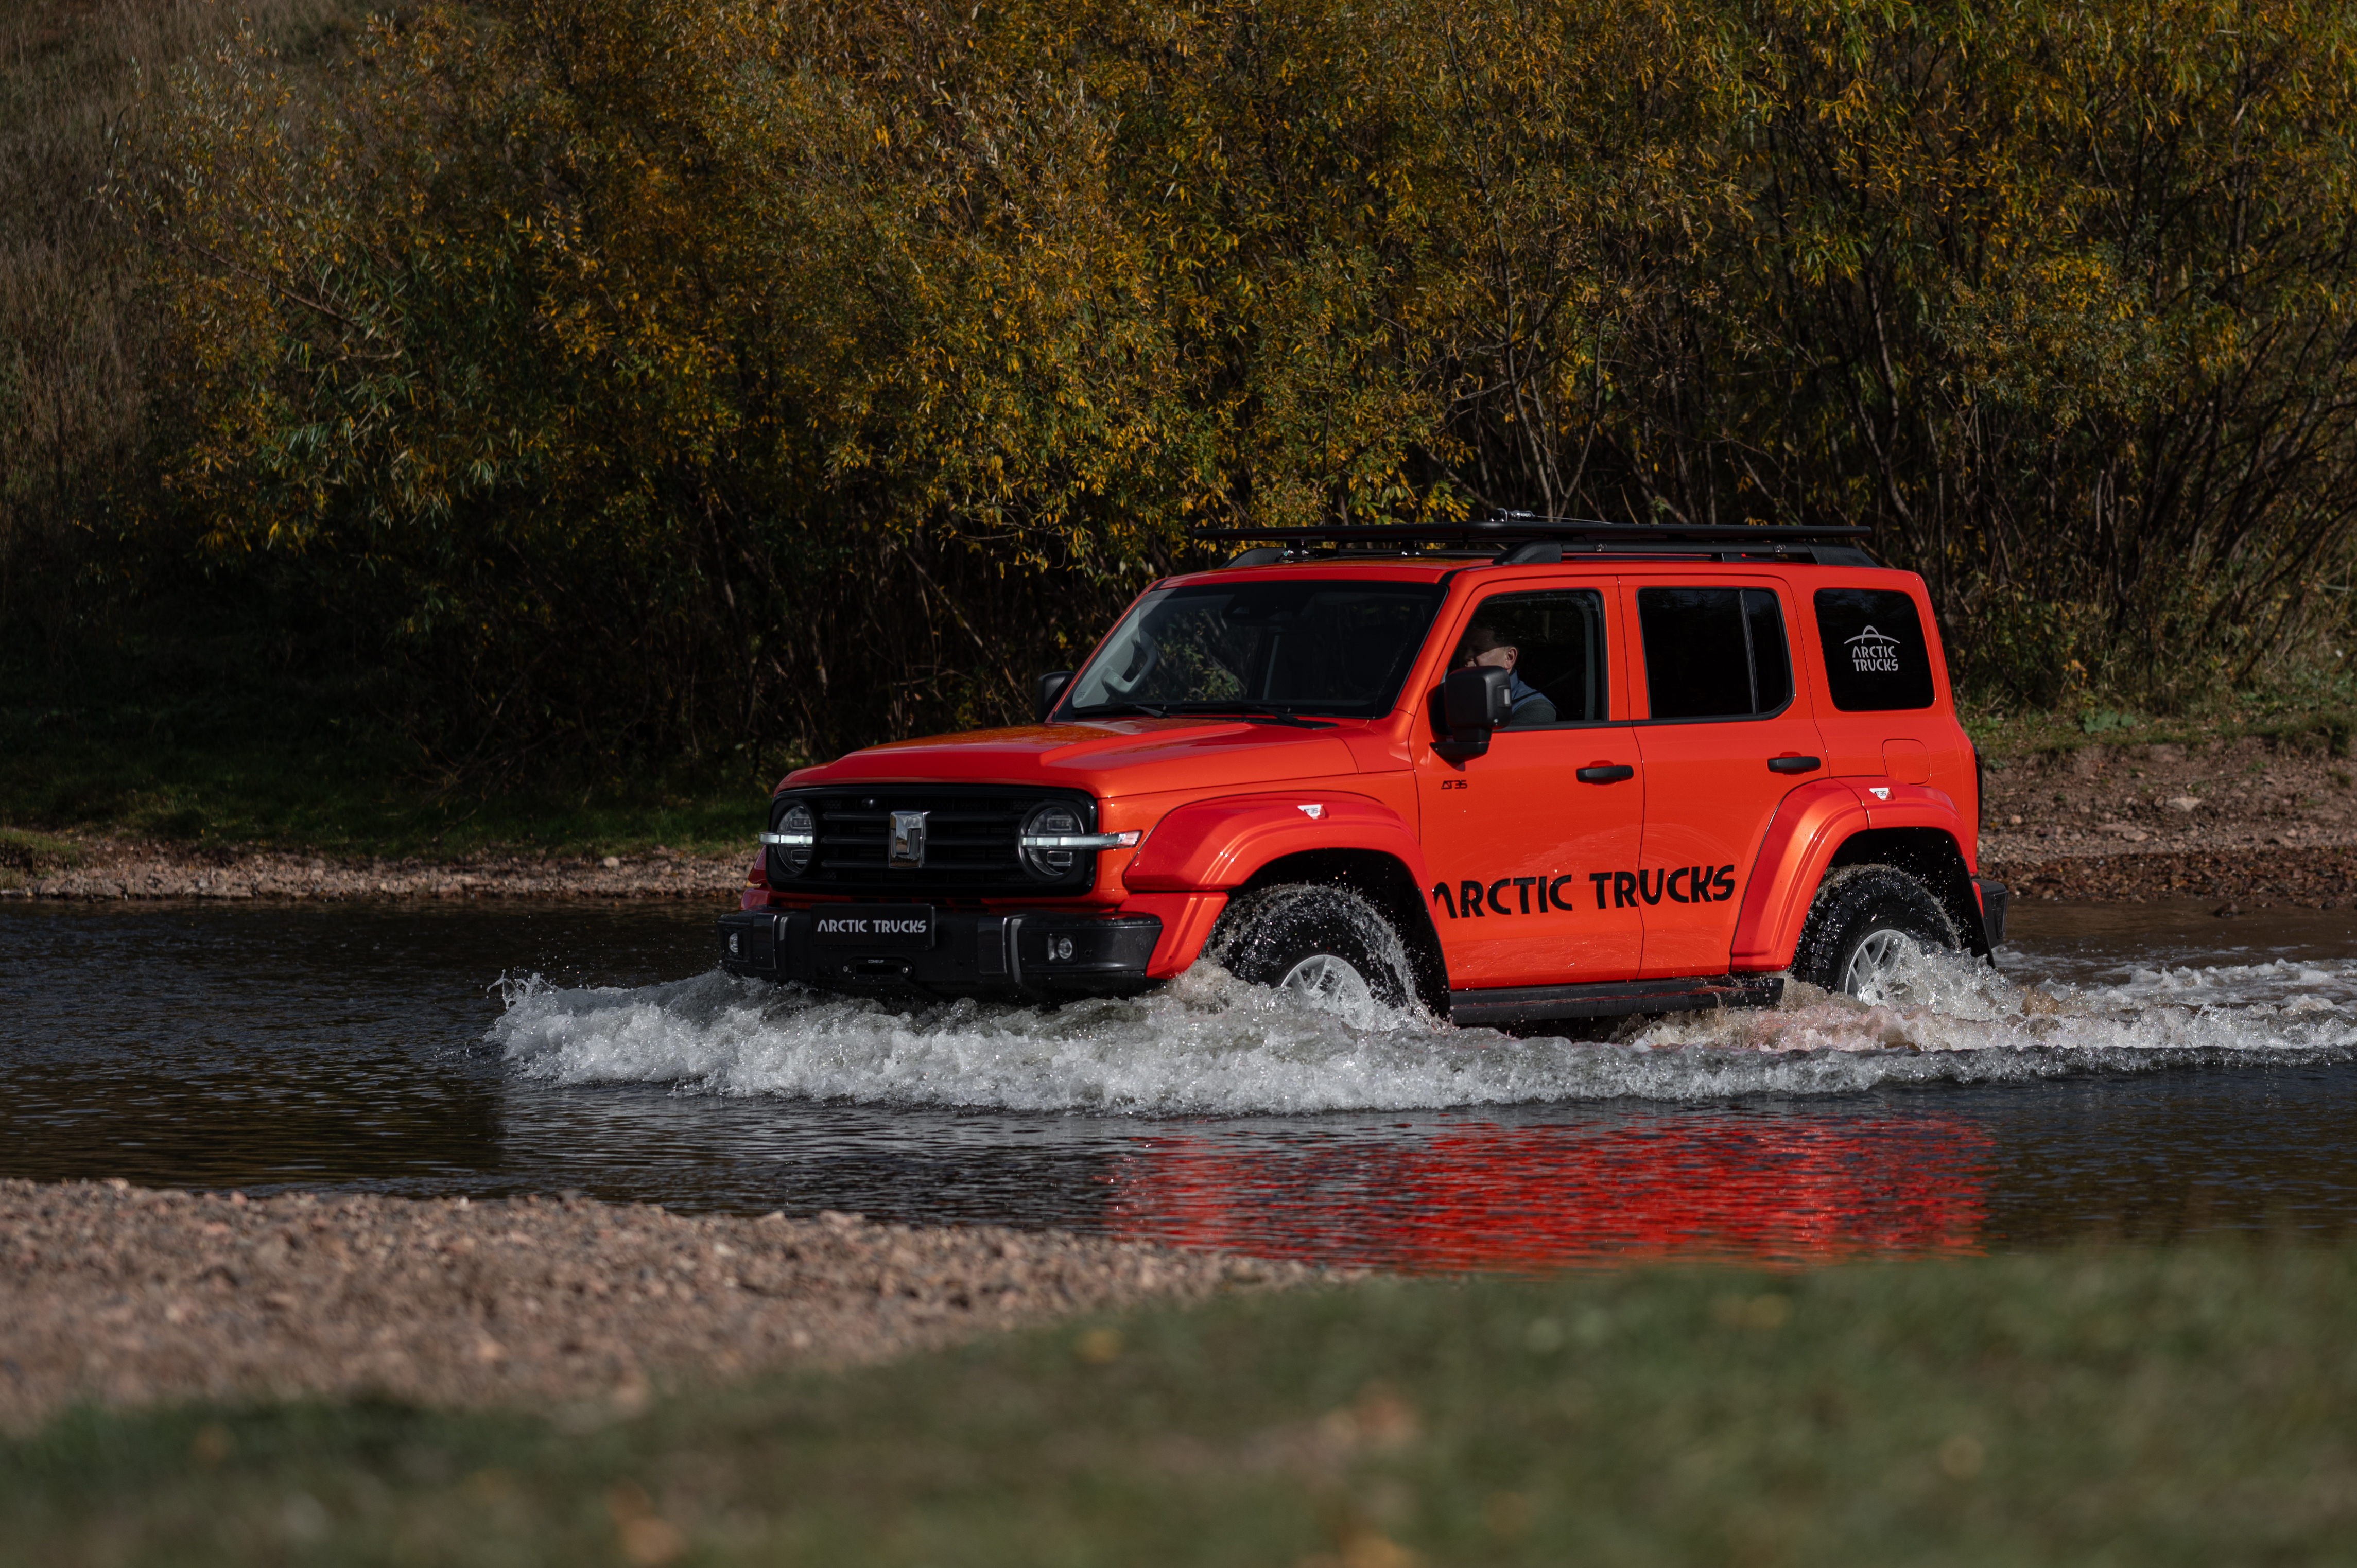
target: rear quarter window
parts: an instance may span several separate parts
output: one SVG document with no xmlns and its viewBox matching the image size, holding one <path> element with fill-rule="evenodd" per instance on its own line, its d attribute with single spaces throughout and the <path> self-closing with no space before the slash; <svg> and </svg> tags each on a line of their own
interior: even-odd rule
<svg viewBox="0 0 2357 1568">
<path fill-rule="evenodd" d="M 1814 593 L 1814 607 L 1832 702 L 1837 710 L 1852 712 L 1921 709 L 1933 704 L 1934 690 L 1926 639 L 1914 599 L 1903 592 L 1829 587 Z"/>
</svg>

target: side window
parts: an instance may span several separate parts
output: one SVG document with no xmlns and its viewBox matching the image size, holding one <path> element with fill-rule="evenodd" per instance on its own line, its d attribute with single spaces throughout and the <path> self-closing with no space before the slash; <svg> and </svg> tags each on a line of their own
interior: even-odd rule
<svg viewBox="0 0 2357 1568">
<path fill-rule="evenodd" d="M 1814 605 L 1832 700 L 1838 710 L 1851 712 L 1920 709 L 1931 706 L 1935 697 L 1926 639 L 1913 597 L 1901 592 L 1853 589 L 1822 589 L 1814 595 Z"/>
<path fill-rule="evenodd" d="M 1760 590 L 1744 590 L 1743 595 L 1753 679 L 1753 710 L 1763 714 L 1784 708 L 1792 694 L 1790 658 L 1778 597 L 1772 593 Z"/>
<path fill-rule="evenodd" d="M 1785 706 L 1792 695 L 1789 652 L 1778 597 L 1770 590 L 1725 587 L 1650 587 L 1638 590 L 1639 620 L 1645 657 L 1650 713 L 1652 719 L 1728 719 L 1770 714 Z"/>
<path fill-rule="evenodd" d="M 1514 710 L 1511 724 L 1519 726 L 1604 722 L 1608 717 L 1603 598 L 1593 590 L 1554 590 L 1495 595 L 1480 602 L 1451 656 L 1450 670 L 1479 662 L 1508 667 L 1513 676 Z"/>
</svg>

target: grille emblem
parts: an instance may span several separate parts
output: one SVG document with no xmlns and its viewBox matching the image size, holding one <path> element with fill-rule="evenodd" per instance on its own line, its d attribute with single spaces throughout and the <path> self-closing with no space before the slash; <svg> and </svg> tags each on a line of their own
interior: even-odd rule
<svg viewBox="0 0 2357 1568">
<path fill-rule="evenodd" d="M 891 828 L 888 864 L 893 869 L 921 869 L 925 862 L 927 811 L 893 811 L 891 814 Z"/>
</svg>

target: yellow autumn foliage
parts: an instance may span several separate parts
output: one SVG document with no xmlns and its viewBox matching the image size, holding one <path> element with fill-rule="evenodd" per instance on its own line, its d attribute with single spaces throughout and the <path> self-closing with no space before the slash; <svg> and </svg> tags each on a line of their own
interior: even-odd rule
<svg viewBox="0 0 2357 1568">
<path fill-rule="evenodd" d="M 2348 6 L 2309 3 L 1903 4 L 1889 0 L 1206 0 L 1185 5 L 1040 0 L 946 9 L 871 0 L 490 0 L 382 18 L 327 93 L 295 92 L 268 48 L 242 38 L 157 84 L 113 188 L 153 247 L 152 285 L 169 322 L 170 491 L 214 558 L 307 561 L 475 724 L 615 746 L 710 747 L 780 725 L 814 754 L 894 730 L 1018 714 L 1031 669 L 1071 660 L 1119 598 L 1184 554 L 1189 529 L 1488 512 L 1871 524 L 1885 557 L 1927 574 L 1965 677 L 2050 696 L 2077 660 L 2167 705 L 2338 623 L 2357 478 L 2357 66 Z"/>
</svg>

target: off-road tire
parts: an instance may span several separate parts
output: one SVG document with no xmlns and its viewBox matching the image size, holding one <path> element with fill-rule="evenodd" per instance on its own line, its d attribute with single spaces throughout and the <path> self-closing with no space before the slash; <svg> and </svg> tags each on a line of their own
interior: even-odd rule
<svg viewBox="0 0 2357 1568">
<path fill-rule="evenodd" d="M 1824 880 L 1806 920 L 1790 971 L 1795 978 L 1831 991 L 1852 990 L 1845 982 L 1858 950 L 1880 933 L 1896 932 L 1911 939 L 1926 950 L 1960 951 L 1964 945 L 1953 920 L 1935 896 L 1913 876 L 1888 865 L 1867 865 L 1838 868 Z"/>
<path fill-rule="evenodd" d="M 1346 886 L 1288 883 L 1254 890 L 1231 900 L 1207 945 L 1213 958 L 1247 983 L 1278 986 L 1307 959 L 1322 955 L 1341 959 L 1354 969 L 1375 1000 L 1394 1008 L 1407 1005 L 1415 992 L 1411 960 L 1394 926 L 1371 899 Z"/>
</svg>

